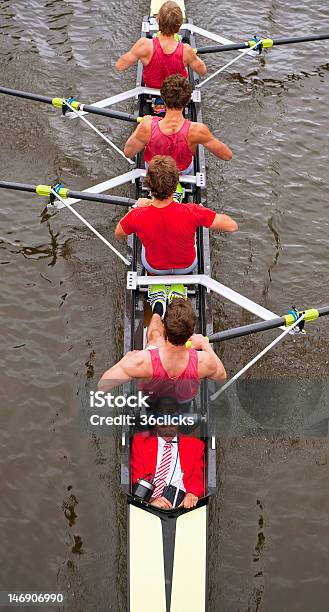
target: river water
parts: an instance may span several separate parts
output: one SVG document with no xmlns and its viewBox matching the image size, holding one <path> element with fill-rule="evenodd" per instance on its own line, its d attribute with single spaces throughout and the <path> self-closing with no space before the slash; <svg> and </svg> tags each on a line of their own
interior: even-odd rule
<svg viewBox="0 0 329 612">
<path fill-rule="evenodd" d="M 44 213 L 44 202 L 33 195 L 4 191 L 0 192 L 1 303 L 1 375 L 0 452 L 1 495 L 0 500 L 1 551 L 0 590 L 67 591 L 70 612 L 126 610 L 126 551 L 125 502 L 119 491 L 119 451 L 114 439 L 81 436 L 76 408 L 86 380 L 95 379 L 121 355 L 125 272 L 123 264 L 66 210 L 54 215 Z M 308 307 L 328 304 L 328 125 L 329 43 L 278 47 L 258 58 L 243 59 L 203 89 L 204 122 L 234 150 L 234 159 L 229 165 L 207 156 L 209 205 L 233 216 L 241 226 L 237 235 L 212 238 L 213 277 L 280 315 L 293 305 Z M 277 390 L 283 378 L 291 390 L 279 406 L 274 394 L 267 394 L 266 407 L 254 387 L 239 387 L 233 409 L 227 409 L 226 436 L 221 437 L 218 467 L 219 492 L 211 504 L 209 602 L 210 612 L 326 611 L 329 582 L 328 524 L 329 520 L 328 460 L 329 456 L 326 391 L 328 322 L 324 319 L 310 325 L 306 338 L 287 338 L 249 373 L 248 380 L 268 378 Z M 142 15 L 147 13 L 148 2 L 127 3 L 82 0 L 37 2 L 0 0 L 0 61 L 1 85 L 48 95 L 72 95 L 88 103 L 132 87 L 135 70 L 119 76 L 114 69 L 115 58 L 138 37 Z M 81 189 L 128 170 L 128 164 L 78 121 L 65 121 L 49 106 L 0 96 L 1 179 L 29 183 L 52 183 L 60 179 L 73 189 Z M 202 3 L 188 2 L 188 14 L 198 25 L 239 41 L 256 34 L 284 37 L 326 30 L 329 12 L 326 0 L 293 2 L 209 1 Z M 224 344 L 220 352 L 231 376 L 277 335 L 271 333 Z M 122 211 L 99 204 L 83 203 L 78 210 L 109 238 Z M 218 298 L 214 300 L 216 330 L 249 322 L 253 318 Z M 93 122 L 121 147 L 131 130 L 127 124 L 98 118 Z M 234 56 L 225 54 L 206 57 L 210 73 Z M 307 423 L 295 428 L 308 388 Z M 129 195 L 128 186 L 116 192 Z M 120 107 L 132 111 L 130 102 Z M 243 432 L 237 426 L 245 418 Z"/>
</svg>

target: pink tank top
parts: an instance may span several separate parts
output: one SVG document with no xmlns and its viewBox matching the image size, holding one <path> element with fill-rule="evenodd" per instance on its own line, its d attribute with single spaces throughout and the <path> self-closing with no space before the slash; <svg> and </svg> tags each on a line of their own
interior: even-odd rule
<svg viewBox="0 0 329 612">
<path fill-rule="evenodd" d="M 179 74 L 187 79 L 188 73 L 184 64 L 183 57 L 184 45 L 182 42 L 178 42 L 176 50 L 169 54 L 165 53 L 162 48 L 158 38 L 153 38 L 153 53 L 150 61 L 148 65 L 143 68 L 143 79 L 146 86 L 153 88 L 160 88 L 166 77 L 175 74 Z"/>
<path fill-rule="evenodd" d="M 161 117 L 153 117 L 151 127 L 151 137 L 145 148 L 144 155 L 144 160 L 148 163 L 153 159 L 155 155 L 169 155 L 175 160 L 178 170 L 181 171 L 186 170 L 190 165 L 193 159 L 193 154 L 188 145 L 188 135 L 191 122 L 186 119 L 178 132 L 169 135 L 162 133 L 159 124 Z"/>
<path fill-rule="evenodd" d="M 151 357 L 153 375 L 151 381 L 146 383 L 142 383 L 141 387 L 144 393 L 150 395 L 150 398 L 163 397 L 172 397 L 179 401 L 187 401 L 192 399 L 197 395 L 200 384 L 200 379 L 198 373 L 198 352 L 194 349 L 189 349 L 189 361 L 184 371 L 178 376 L 173 378 L 168 375 L 161 362 L 158 348 L 154 348 L 149 350 Z"/>
</svg>

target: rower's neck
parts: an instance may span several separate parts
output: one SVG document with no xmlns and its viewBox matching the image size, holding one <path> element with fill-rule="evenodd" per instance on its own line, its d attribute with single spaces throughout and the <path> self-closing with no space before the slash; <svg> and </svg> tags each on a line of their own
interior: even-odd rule
<svg viewBox="0 0 329 612">
<path fill-rule="evenodd" d="M 171 344 L 167 339 L 166 344 L 166 350 L 171 352 L 170 353 L 174 356 L 180 356 L 186 353 L 188 350 L 185 345 L 179 345 L 179 346 Z"/>
<path fill-rule="evenodd" d="M 153 206 L 160 208 L 162 208 L 168 206 L 173 200 L 173 195 L 169 196 L 171 197 L 164 199 L 166 200 L 159 200 L 155 198 L 152 199 L 152 202 Z"/>
<path fill-rule="evenodd" d="M 174 34 L 172 35 L 167 36 L 163 34 L 160 32 L 158 37 L 159 39 L 160 40 L 164 42 L 177 42 Z"/>
<path fill-rule="evenodd" d="M 184 121 L 183 110 L 185 109 L 170 109 L 166 108 L 166 112 L 165 116 L 161 121 L 162 125 L 163 124 L 174 122 L 179 122 Z"/>
</svg>

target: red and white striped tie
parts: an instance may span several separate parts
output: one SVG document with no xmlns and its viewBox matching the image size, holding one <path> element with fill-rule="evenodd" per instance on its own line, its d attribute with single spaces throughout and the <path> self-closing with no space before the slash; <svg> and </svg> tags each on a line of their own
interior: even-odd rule
<svg viewBox="0 0 329 612">
<path fill-rule="evenodd" d="M 152 497 L 157 497 L 161 496 L 166 483 L 165 482 L 169 472 L 171 464 L 172 458 L 172 444 L 168 442 L 165 443 L 162 458 L 158 469 L 156 472 L 154 482 L 156 483 L 156 487 L 153 493 Z"/>
</svg>

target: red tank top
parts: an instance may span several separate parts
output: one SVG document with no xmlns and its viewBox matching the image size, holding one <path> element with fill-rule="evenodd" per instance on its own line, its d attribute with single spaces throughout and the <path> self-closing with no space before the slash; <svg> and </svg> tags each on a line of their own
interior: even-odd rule
<svg viewBox="0 0 329 612">
<path fill-rule="evenodd" d="M 153 38 L 153 53 L 150 61 L 148 65 L 143 68 L 143 79 L 146 86 L 153 88 L 160 88 L 166 77 L 175 74 L 179 74 L 187 79 L 188 74 L 183 59 L 184 44 L 182 42 L 178 42 L 176 49 L 170 54 L 165 53 L 162 48 L 158 38 Z"/>
<path fill-rule="evenodd" d="M 196 349 L 189 349 L 189 361 L 184 371 L 178 377 L 170 377 L 164 368 L 161 361 L 158 348 L 154 348 L 149 350 L 151 357 L 153 375 L 152 380 L 146 383 L 142 383 L 141 389 L 152 398 L 167 397 L 172 397 L 179 401 L 187 401 L 192 399 L 197 395 L 200 384 L 200 379 L 198 373 L 198 354 Z"/>
<path fill-rule="evenodd" d="M 153 117 L 151 127 L 151 137 L 145 148 L 144 155 L 144 160 L 148 163 L 153 159 L 155 155 L 169 155 L 175 160 L 178 170 L 181 171 L 186 170 L 190 165 L 193 159 L 193 154 L 188 145 L 188 135 L 191 122 L 186 119 L 178 132 L 169 135 L 162 133 L 159 124 L 161 117 Z"/>
</svg>

